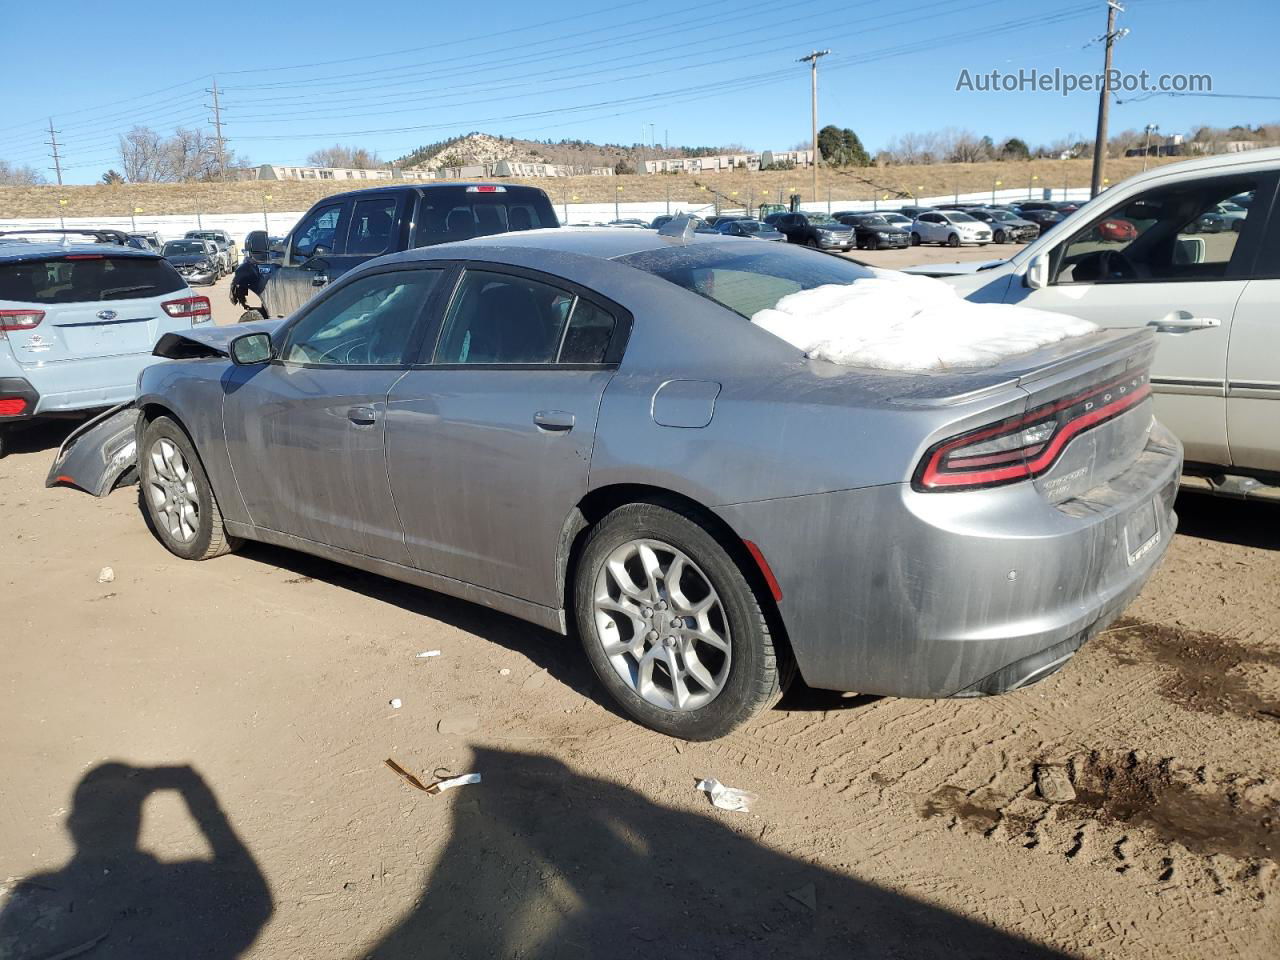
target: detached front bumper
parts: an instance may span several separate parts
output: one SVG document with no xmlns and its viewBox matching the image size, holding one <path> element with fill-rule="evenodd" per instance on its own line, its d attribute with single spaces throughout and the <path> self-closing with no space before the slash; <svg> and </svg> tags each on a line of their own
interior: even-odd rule
<svg viewBox="0 0 1280 960">
<path fill-rule="evenodd" d="M 1050 505 L 1029 482 L 988 490 L 923 494 L 904 484 L 721 507 L 717 511 L 741 536 L 756 543 L 778 580 L 783 595 L 778 607 L 803 678 L 813 687 L 930 699 L 1006 692 L 1049 675 L 1124 609 L 1154 572 L 1177 528 L 1173 505 L 1182 464 L 1181 444 L 1157 423 L 1140 458 L 1122 475 L 1062 504 Z M 1144 512 L 1154 519 L 1154 535 L 1137 544 L 1131 543 Z"/>
<path fill-rule="evenodd" d="M 46 486 L 73 485 L 97 497 L 105 497 L 116 485 L 129 482 L 136 465 L 136 430 L 140 412 L 131 401 L 112 408 L 86 422 L 70 434 L 59 448 L 46 479 Z"/>
</svg>

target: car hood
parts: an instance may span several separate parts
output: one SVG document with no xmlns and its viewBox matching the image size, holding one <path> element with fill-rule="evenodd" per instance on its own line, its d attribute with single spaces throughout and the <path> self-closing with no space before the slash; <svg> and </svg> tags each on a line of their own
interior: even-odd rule
<svg viewBox="0 0 1280 960">
<path fill-rule="evenodd" d="M 245 334 L 263 332 L 274 335 L 275 331 L 284 323 L 282 318 L 223 326 L 208 326 L 164 334 L 157 343 L 153 351 L 154 356 L 175 360 L 200 359 L 215 357 L 229 357 L 229 346 L 231 341 Z"/>
<path fill-rule="evenodd" d="M 1003 260 L 956 262 L 948 263 L 929 263 L 903 268 L 901 272 L 932 277 L 942 277 L 975 274 L 984 270 L 990 270 L 1003 265 L 1009 261 Z"/>
</svg>

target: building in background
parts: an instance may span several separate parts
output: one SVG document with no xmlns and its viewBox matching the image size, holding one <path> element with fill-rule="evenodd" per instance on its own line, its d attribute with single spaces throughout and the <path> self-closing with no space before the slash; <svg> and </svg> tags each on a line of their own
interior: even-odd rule
<svg viewBox="0 0 1280 960">
<path fill-rule="evenodd" d="M 747 153 L 679 158 L 667 158 L 643 161 L 640 166 L 640 173 L 707 173 L 728 171 L 736 169 L 754 171 L 778 166 L 799 168 L 811 166 L 813 162 L 813 150 L 777 151 L 766 150 L 760 153 Z"/>
</svg>

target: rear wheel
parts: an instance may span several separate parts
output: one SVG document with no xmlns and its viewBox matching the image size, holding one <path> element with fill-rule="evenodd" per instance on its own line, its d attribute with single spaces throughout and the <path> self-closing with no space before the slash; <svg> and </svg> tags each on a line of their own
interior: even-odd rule
<svg viewBox="0 0 1280 960">
<path fill-rule="evenodd" d="M 153 532 L 169 551 L 184 559 L 205 560 L 230 552 L 239 545 L 239 540 L 226 533 L 219 507 L 201 462 L 187 434 L 176 422 L 167 417 L 158 417 L 145 426 L 138 448 L 139 490 Z"/>
<path fill-rule="evenodd" d="M 575 577 L 574 601 L 577 624 L 588 659 L 601 682 L 628 715 L 654 730 L 687 740 L 708 740 L 723 736 L 778 700 L 791 673 L 785 652 L 778 650 L 754 590 L 720 542 L 689 514 L 647 503 L 623 505 L 603 519 L 589 534 Z"/>
</svg>

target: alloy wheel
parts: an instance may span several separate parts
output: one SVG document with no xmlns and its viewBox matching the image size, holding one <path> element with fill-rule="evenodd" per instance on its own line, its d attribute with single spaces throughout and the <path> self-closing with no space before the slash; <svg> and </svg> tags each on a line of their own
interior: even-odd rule
<svg viewBox="0 0 1280 960">
<path fill-rule="evenodd" d="M 191 542 L 197 536 L 199 525 L 199 499 L 194 478 L 182 452 L 173 441 L 165 437 L 161 437 L 152 444 L 149 454 L 151 474 L 147 482 L 147 489 L 155 519 L 174 540 L 183 543 Z"/>
<path fill-rule="evenodd" d="M 708 577 L 688 555 L 672 545 L 653 539 L 634 539 L 620 545 L 609 554 L 595 578 L 592 610 L 598 641 L 615 672 L 643 700 L 662 709 L 685 712 L 705 707 L 722 692 L 729 677 L 731 658 L 730 632 L 723 604 Z"/>
</svg>

